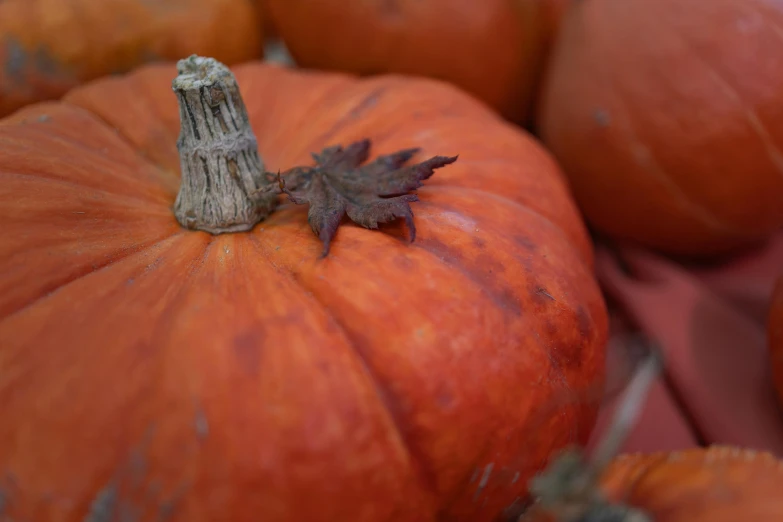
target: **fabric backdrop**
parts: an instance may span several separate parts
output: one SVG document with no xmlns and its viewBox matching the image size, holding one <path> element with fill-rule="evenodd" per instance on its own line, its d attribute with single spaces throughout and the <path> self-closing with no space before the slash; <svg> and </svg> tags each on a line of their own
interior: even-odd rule
<svg viewBox="0 0 783 522">
<path fill-rule="evenodd" d="M 624 452 L 670 451 L 711 444 L 727 444 L 770 451 L 783 458 L 783 408 L 779 405 L 772 383 L 765 326 L 769 300 L 776 278 L 783 273 L 783 232 L 763 247 L 716 266 L 688 266 L 638 248 L 598 246 L 596 270 L 608 299 L 612 303 L 613 329 L 617 332 L 623 329 L 623 317 L 630 317 L 642 331 L 658 341 L 666 359 L 666 370 L 653 387 L 636 426 L 623 448 Z M 605 403 L 591 441 L 591 447 L 604 431 L 619 397 Z M 610 362 L 610 375 L 617 370 Z"/>
</svg>

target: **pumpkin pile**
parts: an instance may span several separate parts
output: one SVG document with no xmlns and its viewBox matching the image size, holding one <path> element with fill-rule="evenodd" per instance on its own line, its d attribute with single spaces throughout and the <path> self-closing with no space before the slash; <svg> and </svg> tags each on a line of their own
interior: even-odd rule
<svg viewBox="0 0 783 522">
<path fill-rule="evenodd" d="M 0 254 L 0 520 L 45 522 L 498 522 L 552 520 L 575 522 L 587 512 L 616 515 L 622 505 L 624 521 L 775 520 L 783 517 L 783 464 L 776 455 L 733 445 L 672 453 L 620 455 L 610 432 L 600 474 L 566 449 L 587 445 L 607 383 L 608 306 L 595 273 L 595 242 L 632 244 L 672 258 L 718 262 L 763 243 L 783 228 L 783 56 L 779 44 L 783 10 L 765 0 L 485 0 L 172 0 L 0 0 L 0 214 L 5 228 Z M 783 405 L 783 275 L 770 301 L 767 326 L 770 359 Z M 575 490 L 537 488 L 544 469 L 593 474 Z M 625 415 L 642 409 L 643 394 L 632 379 Z M 296 66 L 261 60 L 283 47 Z"/>
</svg>

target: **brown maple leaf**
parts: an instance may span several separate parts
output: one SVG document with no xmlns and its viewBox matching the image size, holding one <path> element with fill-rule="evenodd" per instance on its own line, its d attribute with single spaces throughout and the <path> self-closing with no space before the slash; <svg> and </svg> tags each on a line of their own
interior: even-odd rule
<svg viewBox="0 0 783 522">
<path fill-rule="evenodd" d="M 429 178 L 437 168 L 453 163 L 458 157 L 436 156 L 417 164 L 402 166 L 420 150 L 412 148 L 381 156 L 371 162 L 361 166 L 369 157 L 370 139 L 365 139 L 354 143 L 345 148 L 339 145 L 324 148 L 320 154 L 314 153 L 315 167 L 294 167 L 277 176 L 279 189 L 295 204 L 309 204 L 308 220 L 313 231 L 322 242 L 324 247 L 321 257 L 328 255 L 331 242 L 344 215 L 363 227 L 376 230 L 379 223 L 384 223 L 403 217 L 409 230 L 411 242 L 415 240 L 416 232 L 410 202 L 418 201 L 417 195 L 408 192 L 422 186 L 422 181 Z"/>
</svg>

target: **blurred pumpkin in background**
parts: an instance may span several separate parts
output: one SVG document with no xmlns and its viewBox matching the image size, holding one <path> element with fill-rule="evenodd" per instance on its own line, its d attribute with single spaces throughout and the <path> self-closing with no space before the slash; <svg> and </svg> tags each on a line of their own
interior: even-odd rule
<svg viewBox="0 0 783 522">
<path fill-rule="evenodd" d="M 182 228 L 172 214 L 180 183 L 178 90 L 172 94 L 173 64 L 148 66 L 126 76 L 102 79 L 71 91 L 63 101 L 31 105 L 0 121 L 0 214 L 6 237 L 0 244 L 0 491 L 8 518 L 41 522 L 125 519 L 138 521 L 325 522 L 421 522 L 439 520 L 488 522 L 526 493 L 526 482 L 561 446 L 585 443 L 594 423 L 604 377 L 607 313 L 593 273 L 593 248 L 560 169 L 535 140 L 459 90 L 442 82 L 393 76 L 360 79 L 344 74 L 297 71 L 254 62 L 234 69 L 244 103 L 223 86 L 201 84 L 186 96 L 200 101 L 182 108 L 183 125 L 201 132 L 197 152 L 207 170 L 231 143 L 258 149 L 269 172 L 311 163 L 310 154 L 331 145 L 372 139 L 372 157 L 418 146 L 417 158 L 459 154 L 459 161 L 442 169 L 417 192 L 415 242 L 349 224 L 339 229 L 328 258 L 318 259 L 322 246 L 310 229 L 307 208 L 285 202 L 250 231 L 217 235 Z M 234 184 L 237 154 L 214 186 Z M 232 126 L 246 126 L 248 117 L 255 135 L 237 140 Z"/>
<path fill-rule="evenodd" d="M 763 0 L 721 0 L 699 1 L 663 0 L 586 0 L 573 3 L 563 20 L 542 90 L 538 118 L 541 136 L 566 171 L 583 212 L 595 228 L 614 237 L 630 240 L 676 255 L 703 256 L 724 253 L 764 239 L 783 227 L 783 49 L 780 28 L 783 24 L 783 3 Z"/>
<path fill-rule="evenodd" d="M 308 68 L 339 70 L 363 74 L 386 73 L 401 73 L 427 76 L 451 82 L 487 103 L 508 118 L 521 123 L 526 119 L 557 23 L 568 2 L 564 0 L 350 0 L 333 1 L 313 0 L 264 0 L 276 27 L 298 65 Z"/>
<path fill-rule="evenodd" d="M 621 520 L 631 522 L 735 522 L 741 520 L 751 520 L 755 522 L 776 522 L 783 519 L 783 498 L 779 495 L 783 488 L 783 462 L 770 453 L 729 446 L 712 446 L 675 452 L 644 454 L 622 454 L 612 460 L 600 479 L 600 495 L 612 505 L 623 505 L 639 511 L 648 518 L 618 518 L 604 517 L 584 520 Z M 518 522 L 565 522 L 534 505 Z"/>
<path fill-rule="evenodd" d="M 253 0 L 170 0 L 160 1 L 138 0 L 4 0 L 0 2 L 0 117 L 32 102 L 58 98 L 71 88 L 88 80 L 110 74 L 122 73 L 146 62 L 178 59 L 194 53 L 208 54 L 230 64 L 261 57 L 263 36 L 258 7 Z"/>
<path fill-rule="evenodd" d="M 770 354 L 772 359 L 772 367 L 773 375 L 777 391 L 782 405 L 783 405 L 783 274 L 778 280 L 772 294 L 767 326 L 769 343 Z"/>
</svg>

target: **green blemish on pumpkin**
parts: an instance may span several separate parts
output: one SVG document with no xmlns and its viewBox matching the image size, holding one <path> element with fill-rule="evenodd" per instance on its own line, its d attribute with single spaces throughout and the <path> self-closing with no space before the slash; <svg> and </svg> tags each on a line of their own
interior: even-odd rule
<svg viewBox="0 0 783 522">
<path fill-rule="evenodd" d="M 118 494 L 116 484 L 112 481 L 99 491 L 92 501 L 88 513 L 84 519 L 84 522 L 107 522 L 111 521 L 116 513 L 118 504 Z"/>
<path fill-rule="evenodd" d="M 44 78 L 48 78 L 60 83 L 73 83 L 77 80 L 77 76 L 52 57 L 50 50 L 45 47 L 40 46 L 32 52 L 28 51 L 14 38 L 9 36 L 5 38 L 2 46 L 6 51 L 6 58 L 3 65 L 4 73 L 11 85 L 17 88 L 30 88 L 27 84 L 27 76 L 31 73 L 26 68 L 31 67 L 35 73 Z"/>
<path fill-rule="evenodd" d="M 7 55 L 4 68 L 5 74 L 11 82 L 15 82 L 21 79 L 21 75 L 26 61 L 27 61 L 26 54 L 27 54 L 23 47 L 14 39 L 9 37 L 6 40 L 5 44 Z"/>
</svg>

